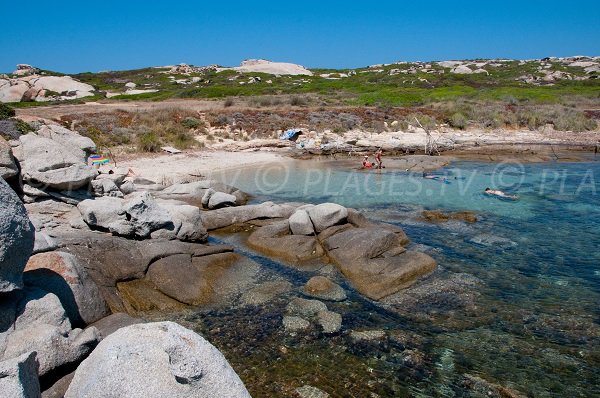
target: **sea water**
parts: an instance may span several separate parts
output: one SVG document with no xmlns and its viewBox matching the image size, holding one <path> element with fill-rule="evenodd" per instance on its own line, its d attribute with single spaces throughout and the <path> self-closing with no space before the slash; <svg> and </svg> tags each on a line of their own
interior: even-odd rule
<svg viewBox="0 0 600 398">
<path fill-rule="evenodd" d="M 472 385 L 474 376 L 535 397 L 600 397 L 600 166 L 598 162 L 525 164 L 461 162 L 431 173 L 436 179 L 424 178 L 423 172 L 348 170 L 330 162 L 304 162 L 268 164 L 259 168 L 234 171 L 218 177 L 254 196 L 254 201 L 301 202 L 315 203 L 332 202 L 359 209 L 374 221 L 391 223 L 402 227 L 412 241 L 412 248 L 432 255 L 440 266 L 435 277 L 447 282 L 442 290 L 409 293 L 423 299 L 404 308 L 405 304 L 391 302 L 373 303 L 354 293 L 347 302 L 327 306 L 343 314 L 343 329 L 380 329 L 406 337 L 372 343 L 355 343 L 345 334 L 335 337 L 317 336 L 291 338 L 280 332 L 285 302 L 262 308 L 220 311 L 187 318 L 221 348 L 255 396 L 286 396 L 292 387 L 310 384 L 336 396 L 500 396 L 498 391 Z M 475 212 L 480 220 L 473 224 L 454 221 L 436 224 L 425 222 L 419 215 L 426 209 Z M 299 271 L 292 271 L 239 246 L 246 254 L 300 286 L 311 276 Z M 519 196 L 517 200 L 507 200 L 484 194 L 486 186 Z M 224 332 L 236 324 L 235 331 Z"/>
</svg>

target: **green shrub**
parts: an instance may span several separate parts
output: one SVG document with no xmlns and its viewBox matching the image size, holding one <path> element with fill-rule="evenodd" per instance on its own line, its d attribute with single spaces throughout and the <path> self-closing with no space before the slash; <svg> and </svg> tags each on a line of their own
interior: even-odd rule
<svg viewBox="0 0 600 398">
<path fill-rule="evenodd" d="M 560 131 L 572 131 L 576 132 L 587 131 L 595 130 L 598 126 L 596 121 L 587 117 L 583 114 L 579 112 L 572 112 L 564 114 L 558 116 L 553 120 L 554 128 Z"/>
<path fill-rule="evenodd" d="M 467 118 L 461 113 L 456 112 L 452 115 L 449 121 L 450 126 L 463 130 L 466 128 L 467 124 Z"/>
<path fill-rule="evenodd" d="M 189 129 L 198 128 L 196 127 L 200 126 L 200 121 L 197 119 L 193 117 L 187 117 L 181 121 L 182 126 L 183 126 Z"/>
<path fill-rule="evenodd" d="M 290 105 L 295 106 L 303 106 L 307 105 L 307 101 L 305 97 L 297 96 L 293 96 L 290 100 Z"/>
<path fill-rule="evenodd" d="M 145 152 L 158 152 L 160 149 L 160 140 L 155 132 L 148 132 L 143 134 L 138 137 L 138 149 Z"/>
<path fill-rule="evenodd" d="M 2 103 L 0 103 L 0 120 L 4 120 L 15 116 L 15 110 L 10 106 L 6 104 Z"/>
<path fill-rule="evenodd" d="M 29 124 L 19 119 L 15 119 L 15 127 L 20 134 L 27 134 L 27 133 L 35 131 L 35 129 Z"/>
</svg>

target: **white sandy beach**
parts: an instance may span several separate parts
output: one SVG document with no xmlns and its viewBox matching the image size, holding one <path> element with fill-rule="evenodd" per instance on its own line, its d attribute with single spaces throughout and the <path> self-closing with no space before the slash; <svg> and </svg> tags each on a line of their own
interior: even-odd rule
<svg viewBox="0 0 600 398">
<path fill-rule="evenodd" d="M 173 183 L 198 178 L 209 178 L 215 173 L 233 169 L 275 162 L 289 162 L 293 160 L 279 153 L 263 151 L 241 152 L 215 151 L 199 151 L 188 153 L 158 155 L 160 156 L 136 158 L 116 163 L 118 167 L 127 167 L 132 169 L 138 177 L 148 178 L 159 183 L 166 182 Z"/>
</svg>

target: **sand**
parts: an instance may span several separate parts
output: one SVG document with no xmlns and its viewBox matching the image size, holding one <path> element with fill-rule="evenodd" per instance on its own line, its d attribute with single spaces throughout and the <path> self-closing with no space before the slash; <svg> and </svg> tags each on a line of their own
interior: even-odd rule
<svg viewBox="0 0 600 398">
<path fill-rule="evenodd" d="M 292 162 L 293 160 L 279 153 L 263 151 L 241 152 L 213 151 L 199 151 L 190 153 L 176 154 L 168 154 L 149 157 L 140 157 L 124 161 L 118 161 L 117 166 L 131 168 L 136 176 L 146 178 L 159 183 L 173 183 L 189 181 L 201 178 L 209 178 L 224 171 L 276 162 Z"/>
</svg>

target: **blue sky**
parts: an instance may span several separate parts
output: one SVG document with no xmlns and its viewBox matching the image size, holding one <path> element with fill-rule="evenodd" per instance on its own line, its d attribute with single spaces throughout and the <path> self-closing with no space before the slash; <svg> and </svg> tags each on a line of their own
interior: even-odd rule
<svg viewBox="0 0 600 398">
<path fill-rule="evenodd" d="M 192 1 L 38 1 L 30 0 L 17 7 L 11 7 L 0 25 L 0 71 L 12 71 L 17 63 L 27 63 L 46 69 L 70 73 L 87 71 L 118 70 L 185 62 L 196 65 L 217 64 L 232 66 L 247 58 L 261 58 L 298 63 L 310 67 L 356 67 L 402 60 L 433 60 L 479 58 L 512 58 L 519 59 L 574 55 L 600 55 L 600 7 L 598 1 L 464 1 L 460 0 L 446 1 L 325 1 L 299 0 L 295 2 L 237 1 L 196 2 Z"/>
</svg>

